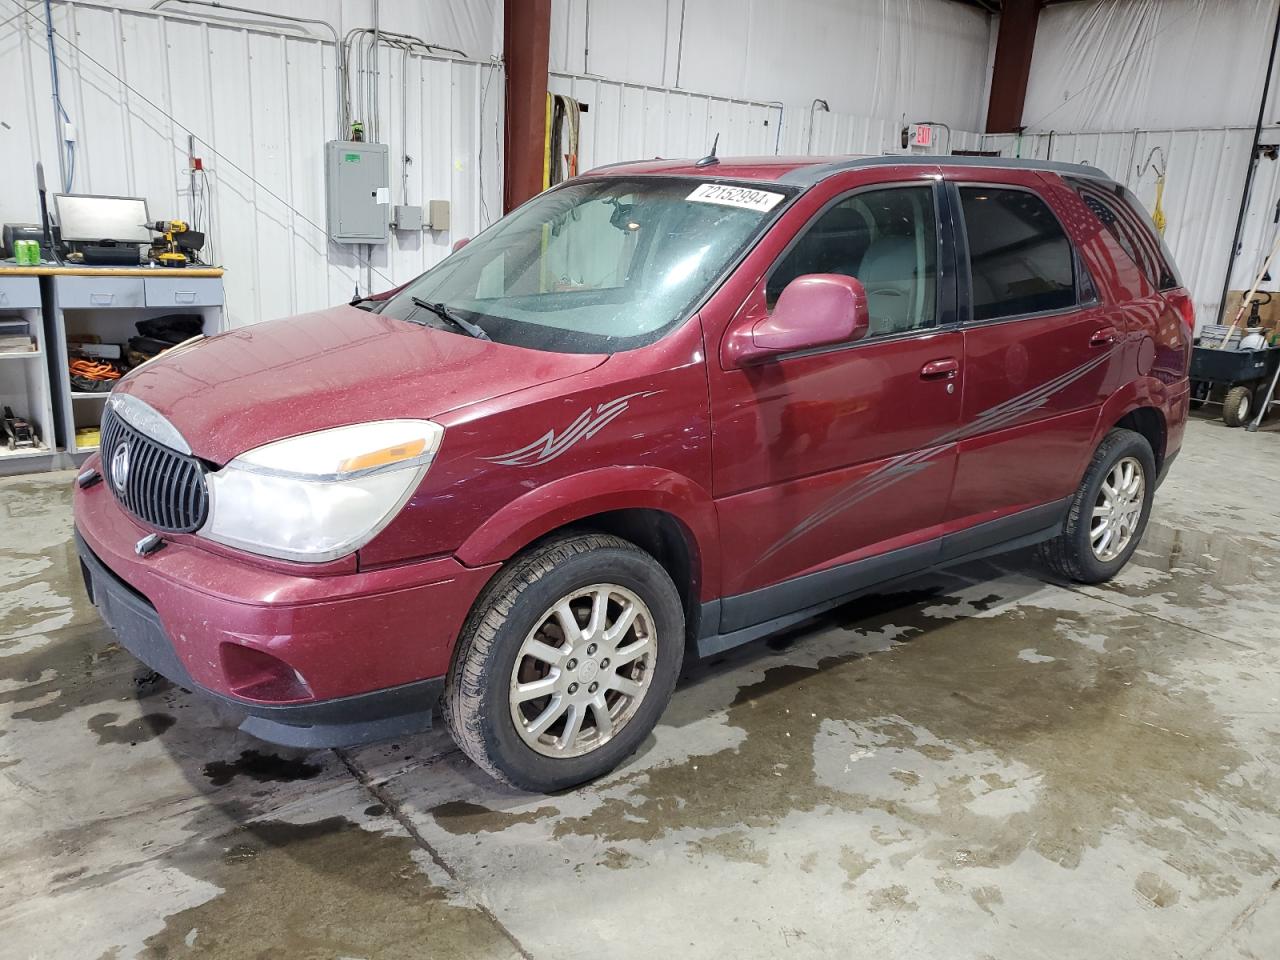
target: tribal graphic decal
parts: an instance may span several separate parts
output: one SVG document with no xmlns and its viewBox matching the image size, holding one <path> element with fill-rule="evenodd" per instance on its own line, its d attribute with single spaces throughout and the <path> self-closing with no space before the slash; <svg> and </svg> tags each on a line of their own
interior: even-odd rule
<svg viewBox="0 0 1280 960">
<path fill-rule="evenodd" d="M 1012 423 L 1025 414 L 1045 404 L 1052 395 L 1087 375 L 1111 357 L 1108 351 L 1056 378 L 984 411 L 973 422 L 941 435 L 925 448 L 895 457 L 835 496 L 764 551 L 756 561 L 756 565 L 763 563 L 787 546 L 859 503 L 905 478 L 927 468 L 931 460 L 943 452 L 952 444 L 974 436 L 993 431 Z"/>
<path fill-rule="evenodd" d="M 626 395 L 598 405 L 594 409 L 589 406 L 566 428 L 558 434 L 554 429 L 548 430 L 542 437 L 523 447 L 497 456 L 480 458 L 487 461 L 507 466 L 537 466 L 550 462 L 568 451 L 581 441 L 596 435 L 607 425 L 627 411 L 631 400 L 656 395 L 662 391 L 643 391 Z"/>
</svg>

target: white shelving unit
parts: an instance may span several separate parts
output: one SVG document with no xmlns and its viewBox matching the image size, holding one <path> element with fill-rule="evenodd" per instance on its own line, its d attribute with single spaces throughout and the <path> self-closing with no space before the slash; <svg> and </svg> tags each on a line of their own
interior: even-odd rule
<svg viewBox="0 0 1280 960">
<path fill-rule="evenodd" d="M 0 353 L 0 407 L 9 406 L 17 416 L 27 419 L 35 428 L 41 444 L 38 448 L 10 448 L 0 439 L 0 475 L 42 471 L 53 467 L 58 453 L 48 360 L 49 355 L 43 318 L 40 282 L 35 276 L 0 276 L 0 320 L 13 319 L 25 322 L 27 334 L 35 340 L 37 349 L 29 352 Z"/>
</svg>

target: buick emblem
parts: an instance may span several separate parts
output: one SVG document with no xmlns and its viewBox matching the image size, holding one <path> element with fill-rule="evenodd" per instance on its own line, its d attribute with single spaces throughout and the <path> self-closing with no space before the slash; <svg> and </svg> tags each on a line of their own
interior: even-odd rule
<svg viewBox="0 0 1280 960">
<path fill-rule="evenodd" d="M 123 442 L 118 445 L 111 458 L 111 482 L 118 492 L 124 493 L 130 468 L 130 450 L 127 442 Z"/>
</svg>

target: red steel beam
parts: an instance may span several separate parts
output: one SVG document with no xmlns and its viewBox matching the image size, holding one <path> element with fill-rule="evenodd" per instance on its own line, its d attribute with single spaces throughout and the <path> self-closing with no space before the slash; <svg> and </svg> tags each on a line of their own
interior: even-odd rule
<svg viewBox="0 0 1280 960">
<path fill-rule="evenodd" d="M 504 53 L 506 76 L 506 111 L 504 212 L 509 211 L 542 190 L 543 176 L 551 0 L 504 0 Z"/>
<path fill-rule="evenodd" d="M 1022 115 L 1030 70 L 1041 0 L 1004 0 L 999 26 L 986 125 L 986 133 L 1017 132 L 1022 126 Z"/>
</svg>

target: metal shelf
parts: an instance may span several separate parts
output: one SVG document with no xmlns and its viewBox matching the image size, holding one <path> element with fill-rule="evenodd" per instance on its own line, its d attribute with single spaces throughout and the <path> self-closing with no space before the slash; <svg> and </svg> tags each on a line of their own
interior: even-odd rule
<svg viewBox="0 0 1280 960">
<path fill-rule="evenodd" d="M 46 446 L 34 448 L 18 448 L 14 450 L 10 450 L 5 443 L 0 443 L 0 460 L 9 459 L 20 459 L 45 456 L 52 456 L 56 451 Z"/>
</svg>

